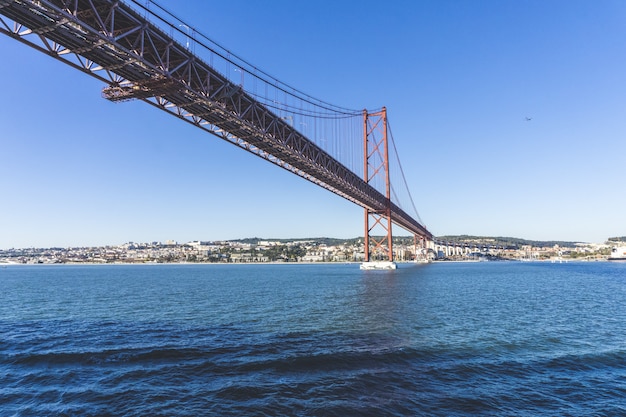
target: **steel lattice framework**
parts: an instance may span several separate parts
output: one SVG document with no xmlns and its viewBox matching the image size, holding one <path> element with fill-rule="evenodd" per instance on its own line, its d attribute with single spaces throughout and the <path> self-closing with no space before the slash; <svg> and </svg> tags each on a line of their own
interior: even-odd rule
<svg viewBox="0 0 626 417">
<path fill-rule="evenodd" d="M 380 212 L 391 208 L 391 218 L 394 223 L 419 236 L 431 240 L 433 235 L 423 226 L 358 176 L 296 130 L 239 86 L 231 81 L 125 3 L 114 0 L 0 0 L 0 32 L 20 41 L 106 83 L 102 93 L 105 98 L 114 101 L 137 99 L 142 100 L 329 190 L 373 212 Z"/>
</svg>

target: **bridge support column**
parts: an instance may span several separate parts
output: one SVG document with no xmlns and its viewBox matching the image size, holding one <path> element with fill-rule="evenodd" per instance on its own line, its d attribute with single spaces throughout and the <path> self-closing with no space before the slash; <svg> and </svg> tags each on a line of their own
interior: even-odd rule
<svg viewBox="0 0 626 417">
<path fill-rule="evenodd" d="M 384 106 L 380 112 L 369 113 L 365 109 L 363 113 L 364 133 L 364 181 L 369 184 L 378 178 L 384 178 L 386 203 L 384 207 L 365 207 L 364 212 L 365 227 L 364 244 L 364 263 L 361 267 L 365 269 L 395 269 L 392 242 L 392 230 L 389 167 L 389 160 L 387 130 L 387 120 L 386 109 Z M 380 267 L 371 263 L 372 252 L 387 261 L 379 263 Z"/>
<path fill-rule="evenodd" d="M 425 263 L 429 262 L 429 249 L 431 249 L 431 243 L 425 237 L 414 234 L 414 245 L 415 251 L 414 249 L 415 255 L 414 262 L 419 263 Z"/>
</svg>

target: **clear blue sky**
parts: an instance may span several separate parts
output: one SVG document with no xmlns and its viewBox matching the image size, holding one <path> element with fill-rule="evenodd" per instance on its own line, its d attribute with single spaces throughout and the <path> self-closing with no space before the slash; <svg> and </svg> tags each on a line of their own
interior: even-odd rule
<svg viewBox="0 0 626 417">
<path fill-rule="evenodd" d="M 348 108 L 387 108 L 405 174 L 421 218 L 435 235 L 458 234 L 509 236 L 531 239 L 602 242 L 608 237 L 626 235 L 626 1 L 510 1 L 335 1 L 295 2 L 286 0 L 217 2 L 169 0 L 160 3 L 221 44 L 281 80 L 323 100 Z M 0 67 L 0 248 L 103 245 L 127 242 L 213 240 L 253 237 L 355 237 L 363 234 L 363 209 L 298 177 L 141 102 L 114 104 L 100 97 L 102 83 L 5 36 L 0 36 L 2 60 Z"/>
</svg>

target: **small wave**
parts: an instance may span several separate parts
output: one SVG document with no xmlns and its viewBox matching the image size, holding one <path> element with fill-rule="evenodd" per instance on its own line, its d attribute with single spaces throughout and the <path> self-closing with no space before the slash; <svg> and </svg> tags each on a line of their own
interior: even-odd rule
<svg viewBox="0 0 626 417">
<path fill-rule="evenodd" d="M 193 348 L 176 348 L 150 348 L 120 349 L 96 351 L 62 352 L 33 352 L 18 354 L 6 355 L 3 361 L 9 364 L 30 367 L 41 367 L 96 366 L 101 366 L 126 364 L 167 363 L 178 363 L 202 359 L 214 352 Z"/>
<path fill-rule="evenodd" d="M 605 351 L 562 355 L 546 361 L 542 364 L 547 369 L 576 371 L 578 372 L 591 371 L 596 371 L 605 369 L 612 370 L 622 368 L 626 366 L 626 351 L 620 350 L 609 350 Z"/>
</svg>

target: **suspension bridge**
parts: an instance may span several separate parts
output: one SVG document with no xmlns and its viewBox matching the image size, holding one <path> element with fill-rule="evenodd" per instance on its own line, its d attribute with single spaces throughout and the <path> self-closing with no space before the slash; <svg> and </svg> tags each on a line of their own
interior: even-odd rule
<svg viewBox="0 0 626 417">
<path fill-rule="evenodd" d="M 364 211 L 364 268 L 395 268 L 392 231 L 394 224 L 414 235 L 415 254 L 425 254 L 433 244 L 433 236 L 420 219 L 406 182 L 385 108 L 369 110 L 343 108 L 315 98 L 276 79 L 212 40 L 152 0 L 0 0 L 0 32 L 103 82 L 102 98 L 115 102 L 139 100 L 158 108 L 363 207 Z M 406 207 L 414 214 L 407 214 Z"/>
</svg>

